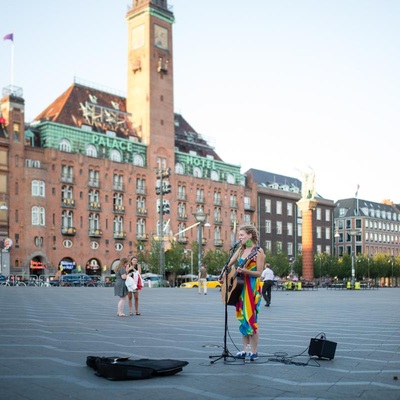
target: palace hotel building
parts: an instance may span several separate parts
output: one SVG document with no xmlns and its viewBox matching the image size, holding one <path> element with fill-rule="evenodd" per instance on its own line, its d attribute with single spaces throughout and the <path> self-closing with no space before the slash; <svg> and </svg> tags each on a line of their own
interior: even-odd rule
<svg viewBox="0 0 400 400">
<path fill-rule="evenodd" d="M 297 179 L 250 169 L 243 175 L 239 166 L 224 162 L 202 136 L 196 132 L 182 116 L 174 112 L 172 27 L 174 16 L 166 0 L 134 0 L 126 16 L 128 29 L 127 70 L 127 96 L 105 91 L 77 80 L 29 124 L 24 121 L 24 101 L 22 91 L 15 87 L 5 88 L 1 102 L 0 144 L 0 238 L 8 249 L 2 253 L 1 270 L 5 274 L 54 276 L 60 265 L 66 271 L 81 269 L 85 274 L 108 275 L 120 258 L 136 252 L 138 246 L 150 246 L 152 237 L 174 236 L 180 243 L 188 246 L 197 239 L 197 229 L 189 228 L 196 223 L 195 213 L 207 213 L 208 228 L 201 224 L 203 249 L 228 249 L 236 239 L 238 226 L 243 223 L 254 223 L 261 232 L 261 245 L 268 251 L 280 250 L 293 257 L 301 248 L 301 219 L 296 204 L 301 198 L 301 182 Z M 333 201 L 317 198 L 319 211 L 314 214 L 315 250 L 322 252 L 333 252 Z M 160 200 L 164 211 L 169 213 L 159 217 Z"/>
</svg>

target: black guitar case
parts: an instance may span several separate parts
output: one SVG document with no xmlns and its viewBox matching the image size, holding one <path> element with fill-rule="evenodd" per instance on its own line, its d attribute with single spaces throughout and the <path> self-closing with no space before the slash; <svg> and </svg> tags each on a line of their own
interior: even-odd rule
<svg viewBox="0 0 400 400">
<path fill-rule="evenodd" d="M 96 371 L 96 375 L 112 380 L 131 380 L 148 379 L 153 377 L 174 375 L 182 370 L 184 366 L 188 365 L 187 361 L 174 360 L 168 359 L 155 360 L 149 359 L 139 359 L 135 360 L 128 357 L 110 357 L 88 356 L 86 362 L 87 366 L 91 367 Z"/>
</svg>

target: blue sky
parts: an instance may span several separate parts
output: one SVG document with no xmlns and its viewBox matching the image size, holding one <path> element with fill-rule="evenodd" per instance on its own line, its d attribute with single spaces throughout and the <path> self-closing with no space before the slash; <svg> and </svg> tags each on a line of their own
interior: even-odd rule
<svg viewBox="0 0 400 400">
<path fill-rule="evenodd" d="M 310 167 L 315 171 L 317 192 L 326 198 L 334 200 L 353 197 L 359 184 L 359 198 L 377 202 L 387 198 L 400 204 L 400 189 L 398 184 L 400 84 L 399 34 L 400 1 L 396 0 L 230 0 L 170 0 L 176 19 L 173 29 L 175 111 L 181 113 L 195 129 L 210 141 L 224 161 L 241 166 L 243 171 L 254 168 L 298 178 Z M 30 121 L 72 84 L 74 76 L 106 88 L 126 92 L 126 63 L 127 33 L 125 14 L 132 0 L 36 0 L 0 0 L 2 12 L 0 36 L 14 33 L 14 55 L 13 84 L 23 88 L 26 105 L 26 120 Z M 11 84 L 11 41 L 0 41 L 0 88 Z"/>
</svg>

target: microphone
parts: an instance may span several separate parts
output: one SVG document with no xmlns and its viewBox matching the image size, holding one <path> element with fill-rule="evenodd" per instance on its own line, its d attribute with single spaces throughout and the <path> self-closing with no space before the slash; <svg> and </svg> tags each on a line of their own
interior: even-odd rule
<svg viewBox="0 0 400 400">
<path fill-rule="evenodd" d="M 238 240 L 232 245 L 231 250 L 237 249 L 236 248 L 241 242 L 241 240 Z"/>
</svg>

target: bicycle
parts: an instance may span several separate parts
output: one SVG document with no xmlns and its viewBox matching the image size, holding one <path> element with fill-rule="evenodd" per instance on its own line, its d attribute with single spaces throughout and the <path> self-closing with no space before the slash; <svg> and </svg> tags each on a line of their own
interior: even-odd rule
<svg viewBox="0 0 400 400">
<path fill-rule="evenodd" d="M 8 277 L 6 281 L 2 282 L 1 281 L 1 286 L 20 286 L 22 287 L 27 286 L 25 282 L 21 281 L 18 279 Z"/>
</svg>

